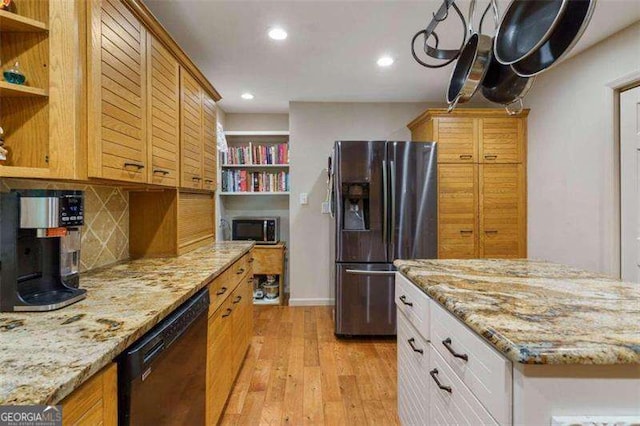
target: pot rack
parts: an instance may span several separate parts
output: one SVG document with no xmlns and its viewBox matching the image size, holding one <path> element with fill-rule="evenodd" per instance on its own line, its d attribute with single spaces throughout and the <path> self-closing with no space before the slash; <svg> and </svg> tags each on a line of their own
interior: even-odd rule
<svg viewBox="0 0 640 426">
<path fill-rule="evenodd" d="M 417 32 L 413 37 L 411 43 L 411 50 L 413 58 L 421 65 L 428 68 L 439 68 L 447 66 L 457 59 L 467 40 L 468 35 L 468 26 L 464 15 L 456 4 L 454 0 L 444 0 L 437 12 L 433 13 L 430 21 L 426 28 Z M 436 31 L 437 26 L 448 18 L 452 7 L 462 24 L 462 41 L 458 49 L 444 49 L 439 47 L 440 39 Z M 416 42 L 422 37 L 422 43 L 421 51 L 430 58 L 443 61 L 442 63 L 431 64 L 420 58 L 416 50 Z M 489 4 L 484 11 L 479 26 L 479 32 L 481 32 L 484 19 L 491 8 L 491 4 Z M 430 39 L 433 39 L 433 46 L 429 45 Z"/>
</svg>

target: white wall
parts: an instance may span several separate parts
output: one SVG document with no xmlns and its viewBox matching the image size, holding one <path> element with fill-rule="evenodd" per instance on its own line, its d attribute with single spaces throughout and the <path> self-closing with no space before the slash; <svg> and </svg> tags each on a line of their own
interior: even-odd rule
<svg viewBox="0 0 640 426">
<path fill-rule="evenodd" d="M 326 173 L 327 159 L 335 140 L 358 140 L 381 139 L 410 140 L 410 132 L 405 126 L 429 105 L 421 103 L 334 103 L 290 102 L 291 186 L 290 209 L 290 304 L 295 305 L 305 304 L 309 305 L 333 303 L 334 289 L 330 272 L 334 266 L 330 254 L 330 232 L 333 222 L 329 215 L 321 215 L 321 205 L 326 195 Z M 309 205 L 299 205 L 299 196 L 303 191 L 309 194 Z"/>
<path fill-rule="evenodd" d="M 260 130 L 264 131 L 285 130 L 289 130 L 289 118 L 288 114 L 246 113 L 228 113 L 226 116 L 226 125 L 225 130 L 230 130 L 255 131 Z"/>
<path fill-rule="evenodd" d="M 564 263 L 615 276 L 619 275 L 619 227 L 617 149 L 614 134 L 614 111 L 613 92 L 607 85 L 617 79 L 640 70 L 640 22 L 628 28 L 570 59 L 539 77 L 526 100 L 527 107 L 531 108 L 529 119 L 528 178 L 528 246 L 529 256 Z"/>
</svg>

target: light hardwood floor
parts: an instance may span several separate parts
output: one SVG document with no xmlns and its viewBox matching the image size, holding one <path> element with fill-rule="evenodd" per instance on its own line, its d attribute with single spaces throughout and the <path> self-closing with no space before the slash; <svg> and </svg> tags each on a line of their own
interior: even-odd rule
<svg viewBox="0 0 640 426">
<path fill-rule="evenodd" d="M 291 425 L 314 424 L 339 425 L 398 425 L 396 402 L 396 340 L 337 340 L 333 333 L 332 307 L 281 307 L 256 307 L 254 315 L 254 334 L 250 348 L 229 399 L 221 420 L 222 425 L 284 424 Z"/>
</svg>

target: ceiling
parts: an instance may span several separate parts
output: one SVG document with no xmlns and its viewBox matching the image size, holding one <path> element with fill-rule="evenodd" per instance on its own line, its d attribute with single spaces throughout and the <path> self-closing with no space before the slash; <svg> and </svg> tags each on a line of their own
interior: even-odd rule
<svg viewBox="0 0 640 426">
<path fill-rule="evenodd" d="M 438 102 L 443 100 L 452 66 L 434 70 L 421 67 L 411 57 L 409 43 L 414 33 L 425 26 L 428 18 L 441 4 L 442 0 L 335 1 L 285 1 L 143 0 L 224 97 L 221 104 L 225 112 L 287 112 L 289 101 L 365 101 L 388 102 L 413 101 Z M 572 53 L 577 53 L 640 19 L 640 0 L 599 0 L 591 24 Z M 461 41 L 461 23 L 455 16 L 451 16 L 438 29 L 442 47 L 457 47 Z M 266 34 L 272 26 L 282 26 L 290 36 L 282 42 L 272 41 Z M 379 68 L 375 62 L 383 53 L 392 56 L 396 62 L 389 68 Z M 252 101 L 244 100 L 240 97 L 245 91 L 256 95 Z M 459 0 L 460 8 L 466 12 L 468 1 Z M 506 7 L 506 0 L 500 0 L 501 11 Z"/>
</svg>

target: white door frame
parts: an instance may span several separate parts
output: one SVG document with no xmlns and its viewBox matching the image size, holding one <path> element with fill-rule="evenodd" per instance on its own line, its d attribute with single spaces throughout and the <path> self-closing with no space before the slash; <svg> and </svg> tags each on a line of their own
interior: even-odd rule
<svg viewBox="0 0 640 426">
<path fill-rule="evenodd" d="M 620 130 L 620 93 L 625 90 L 640 85 L 640 69 L 619 77 L 606 85 L 610 92 L 609 103 L 605 109 L 612 112 L 611 122 L 614 144 L 614 163 L 613 168 L 616 178 L 612 182 L 614 194 L 617 200 L 614 206 L 614 215 L 617 219 L 616 227 L 617 231 L 612 237 L 615 249 L 611 254 L 613 262 L 618 264 L 618 277 L 621 277 L 622 271 L 621 240 L 621 178 L 620 155 L 621 151 Z"/>
</svg>

